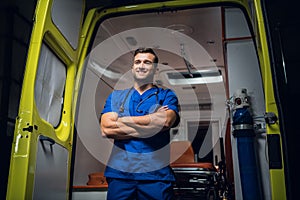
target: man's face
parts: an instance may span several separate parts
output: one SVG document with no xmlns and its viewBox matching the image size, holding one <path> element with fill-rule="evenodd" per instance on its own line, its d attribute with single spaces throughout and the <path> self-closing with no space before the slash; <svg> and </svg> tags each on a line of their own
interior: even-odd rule
<svg viewBox="0 0 300 200">
<path fill-rule="evenodd" d="M 138 53 L 134 58 L 132 70 L 133 75 L 135 80 L 141 82 L 141 81 L 147 83 L 152 82 L 155 71 L 154 62 L 153 64 L 154 58 L 155 58 L 153 54 L 149 53 Z"/>
</svg>

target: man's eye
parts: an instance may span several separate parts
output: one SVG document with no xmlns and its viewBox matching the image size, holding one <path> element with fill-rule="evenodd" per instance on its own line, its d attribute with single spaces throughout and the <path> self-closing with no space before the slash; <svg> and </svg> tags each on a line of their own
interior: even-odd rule
<svg viewBox="0 0 300 200">
<path fill-rule="evenodd" d="M 150 61 L 145 61 L 144 63 L 148 65 L 151 65 L 153 63 Z"/>
<path fill-rule="evenodd" d="M 136 60 L 135 62 L 134 60 L 134 64 L 140 64 L 142 62 L 140 60 Z"/>
</svg>

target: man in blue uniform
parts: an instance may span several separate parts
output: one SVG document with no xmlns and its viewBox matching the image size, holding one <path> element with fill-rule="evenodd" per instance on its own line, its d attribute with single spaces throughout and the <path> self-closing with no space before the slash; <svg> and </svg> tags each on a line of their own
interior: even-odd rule
<svg viewBox="0 0 300 200">
<path fill-rule="evenodd" d="M 114 90 L 107 99 L 100 120 L 102 136 L 114 139 L 114 144 L 109 161 L 106 168 L 105 173 L 108 183 L 107 200 L 138 199 L 149 199 L 166 200 L 174 198 L 172 184 L 175 180 L 172 170 L 169 165 L 169 148 L 170 136 L 169 132 L 170 128 L 177 126 L 179 121 L 178 108 L 178 100 L 173 90 L 160 88 L 152 84 L 158 61 L 158 57 L 152 49 L 148 48 L 139 48 L 134 53 L 134 59 L 132 68 L 132 72 L 134 79 L 133 87 L 125 90 Z"/>
</svg>

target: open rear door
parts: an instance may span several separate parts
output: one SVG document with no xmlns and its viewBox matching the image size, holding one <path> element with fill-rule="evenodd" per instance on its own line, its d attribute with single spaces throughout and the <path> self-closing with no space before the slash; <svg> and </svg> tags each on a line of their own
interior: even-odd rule
<svg viewBox="0 0 300 200">
<path fill-rule="evenodd" d="M 81 46 L 80 35 L 83 19 L 85 0 L 38 0 L 34 18 L 34 25 L 29 48 L 18 116 L 16 121 L 14 137 L 12 147 L 10 171 L 8 183 L 7 195 L 7 199 L 68 199 L 70 179 L 71 160 L 73 139 L 73 102 L 75 79 L 77 69 L 78 57 Z"/>
</svg>

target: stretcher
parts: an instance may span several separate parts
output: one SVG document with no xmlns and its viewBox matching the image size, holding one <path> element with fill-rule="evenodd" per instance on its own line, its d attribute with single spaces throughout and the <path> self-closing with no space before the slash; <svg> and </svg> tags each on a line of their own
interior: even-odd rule
<svg viewBox="0 0 300 200">
<path fill-rule="evenodd" d="M 217 170 L 212 163 L 205 163 L 195 162 L 194 156 L 194 152 L 189 141 L 177 141 L 171 143 L 171 162 L 173 158 L 174 160 L 170 165 L 175 175 L 176 180 L 174 186 L 175 200 L 207 199 L 216 199 L 218 195 L 217 192 L 216 182 L 217 176 Z M 178 156 L 179 152 L 181 155 Z"/>
</svg>

